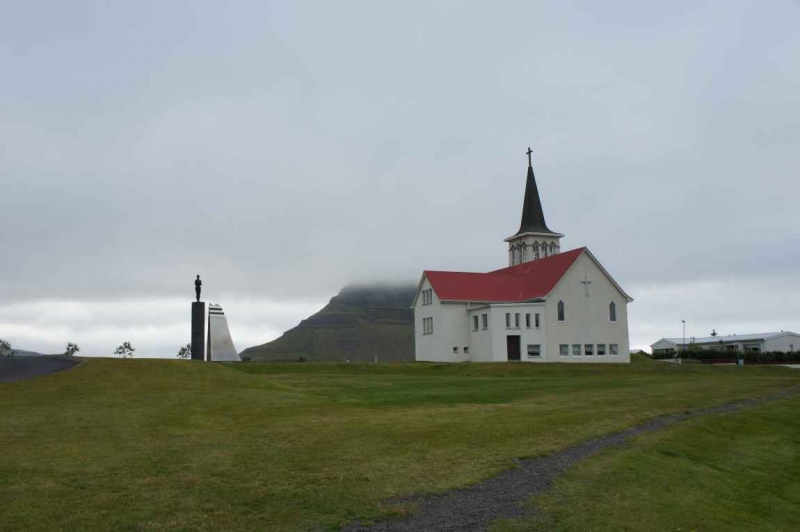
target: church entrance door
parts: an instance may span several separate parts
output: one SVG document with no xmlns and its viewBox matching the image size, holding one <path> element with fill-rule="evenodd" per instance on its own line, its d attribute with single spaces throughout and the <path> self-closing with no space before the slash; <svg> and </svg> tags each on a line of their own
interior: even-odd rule
<svg viewBox="0 0 800 532">
<path fill-rule="evenodd" d="M 517 361 L 521 360 L 521 353 L 520 344 L 521 336 L 507 336 L 507 355 L 509 361 Z"/>
</svg>

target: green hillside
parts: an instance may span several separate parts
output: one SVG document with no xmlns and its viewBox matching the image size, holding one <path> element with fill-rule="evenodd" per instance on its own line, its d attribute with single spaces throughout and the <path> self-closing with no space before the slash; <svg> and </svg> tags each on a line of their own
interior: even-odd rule
<svg viewBox="0 0 800 532">
<path fill-rule="evenodd" d="M 244 350 L 240 355 L 255 361 L 331 361 L 374 362 L 376 355 L 380 362 L 414 361 L 413 312 L 410 308 L 416 288 L 404 286 L 370 285 L 372 286 L 347 286 L 319 312 L 303 321 L 274 341 Z"/>
<path fill-rule="evenodd" d="M 437 492 L 471 484 L 514 465 L 517 458 L 546 454 L 590 437 L 617 431 L 653 417 L 785 389 L 800 383 L 800 371 L 775 367 L 714 367 L 661 364 L 612 365 L 590 364 L 216 364 L 188 361 L 90 359 L 74 369 L 28 381 L 0 385 L 0 524 L 4 532 L 23 530 L 332 530 L 354 520 L 385 518 L 402 511 L 381 501 L 404 494 Z M 770 472 L 784 461 L 784 475 L 796 470 L 796 432 L 785 437 L 763 433 L 761 448 L 773 453 Z M 641 483 L 648 497 L 662 497 L 664 504 L 693 504 L 676 496 L 681 486 Z M 723 443 L 717 455 L 733 468 L 748 468 L 749 454 Z M 747 492 L 723 493 L 740 517 L 750 512 Z M 712 475 L 695 502 L 722 489 L 727 479 Z M 649 530 L 673 529 L 670 522 L 652 514 Z M 757 485 L 761 499 L 782 497 L 766 483 Z M 629 491 L 627 500 L 645 497 L 640 491 Z M 719 530 L 711 520 L 697 530 Z M 593 495 L 600 498 L 607 491 L 601 485 Z M 614 493 L 615 508 L 624 493 Z"/>
</svg>

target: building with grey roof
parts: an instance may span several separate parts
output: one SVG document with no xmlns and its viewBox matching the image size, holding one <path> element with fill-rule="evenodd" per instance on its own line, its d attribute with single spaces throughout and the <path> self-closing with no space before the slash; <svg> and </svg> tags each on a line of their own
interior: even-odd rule
<svg viewBox="0 0 800 532">
<path fill-rule="evenodd" d="M 800 334 L 788 331 L 773 332 L 722 336 L 722 335 L 703 337 L 687 337 L 685 341 L 685 349 L 714 349 L 735 352 L 768 352 L 772 351 L 793 352 L 800 349 Z M 651 344 L 652 354 L 659 354 L 675 353 L 684 349 L 684 338 L 663 338 Z"/>
</svg>

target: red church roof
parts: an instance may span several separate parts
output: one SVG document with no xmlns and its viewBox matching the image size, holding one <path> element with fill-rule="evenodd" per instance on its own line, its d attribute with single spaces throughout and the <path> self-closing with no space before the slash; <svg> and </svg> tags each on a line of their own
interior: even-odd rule
<svg viewBox="0 0 800 532">
<path fill-rule="evenodd" d="M 586 248 L 583 247 L 555 255 L 487 273 L 476 273 L 437 271 L 425 271 L 424 274 L 428 279 L 440 300 L 451 301 L 516 302 L 546 297 Z"/>
</svg>

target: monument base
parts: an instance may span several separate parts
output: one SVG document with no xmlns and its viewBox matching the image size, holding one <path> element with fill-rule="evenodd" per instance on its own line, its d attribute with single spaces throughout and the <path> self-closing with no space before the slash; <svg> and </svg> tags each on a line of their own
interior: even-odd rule
<svg viewBox="0 0 800 532">
<path fill-rule="evenodd" d="M 191 360 L 205 360 L 207 351 L 208 339 L 208 309 L 205 302 L 192 302 L 192 320 L 191 343 Z"/>
</svg>

